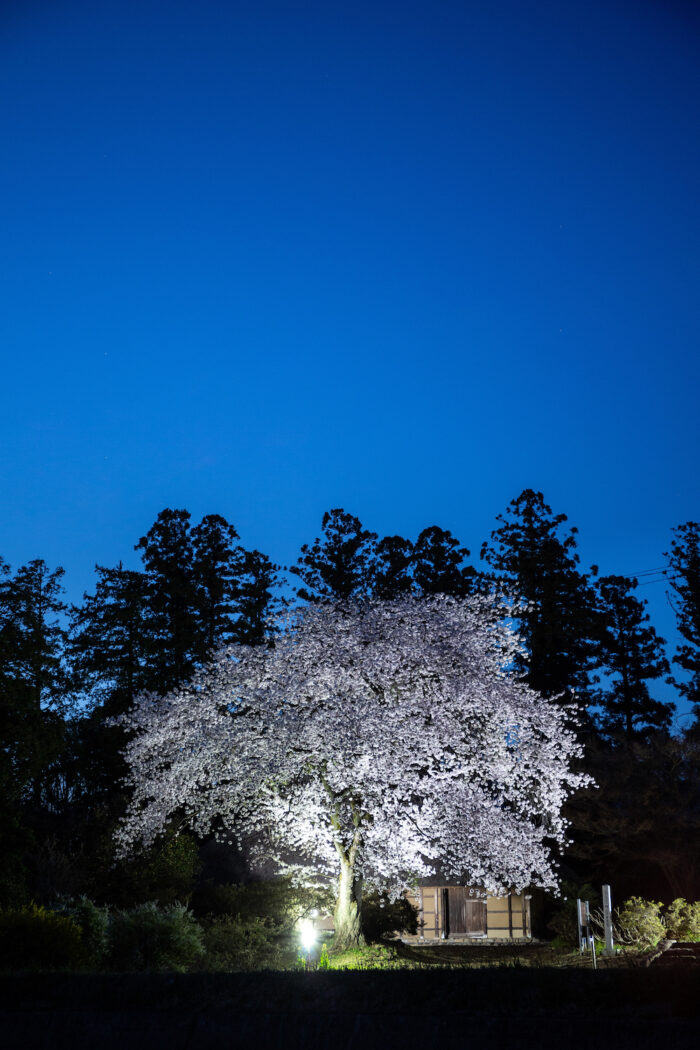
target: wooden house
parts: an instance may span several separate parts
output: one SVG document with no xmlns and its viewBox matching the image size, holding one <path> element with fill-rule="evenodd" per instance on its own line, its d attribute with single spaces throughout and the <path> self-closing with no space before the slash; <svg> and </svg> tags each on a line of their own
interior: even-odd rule
<svg viewBox="0 0 700 1050">
<path fill-rule="evenodd" d="M 416 890 L 406 895 L 418 913 L 418 932 L 414 935 L 403 934 L 402 939 L 409 943 L 465 942 L 476 941 L 482 943 L 529 940 L 532 936 L 530 895 L 512 892 L 502 896 L 484 895 L 482 891 L 437 879 L 423 881 Z"/>
<path fill-rule="evenodd" d="M 415 891 L 406 894 L 407 899 L 416 908 L 418 915 L 418 929 L 416 934 L 401 933 L 401 940 L 411 944 L 462 943 L 496 943 L 529 941 L 532 937 L 531 908 L 531 895 L 513 892 L 502 896 L 486 895 L 481 891 L 439 879 L 423 881 Z M 318 932 L 333 932 L 333 917 L 329 914 L 314 919 L 314 925 Z"/>
</svg>

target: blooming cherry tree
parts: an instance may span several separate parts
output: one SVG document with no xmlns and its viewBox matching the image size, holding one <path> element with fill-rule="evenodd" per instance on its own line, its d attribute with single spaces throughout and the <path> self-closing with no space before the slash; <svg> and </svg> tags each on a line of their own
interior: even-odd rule
<svg viewBox="0 0 700 1050">
<path fill-rule="evenodd" d="M 520 643 L 485 598 L 454 599 L 438 596 L 351 605 L 318 604 L 291 612 L 272 647 L 231 646 L 223 650 L 186 685 L 163 697 L 144 694 L 124 721 L 135 733 L 127 749 L 134 798 L 119 834 L 122 851 L 153 842 L 176 813 L 201 835 L 225 828 L 244 835 L 252 851 L 298 874 L 311 872 L 338 880 L 335 913 L 336 944 L 360 942 L 362 887 L 379 888 L 395 898 L 419 878 L 437 872 L 494 893 L 528 885 L 555 886 L 549 847 L 565 840 L 566 826 L 560 810 L 567 796 L 587 778 L 570 770 L 570 759 L 580 752 L 565 712 L 508 673 Z"/>
</svg>

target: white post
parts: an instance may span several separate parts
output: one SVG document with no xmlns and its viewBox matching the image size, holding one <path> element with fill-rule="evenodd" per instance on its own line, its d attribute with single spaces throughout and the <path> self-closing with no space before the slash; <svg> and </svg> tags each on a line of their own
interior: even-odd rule
<svg viewBox="0 0 700 1050">
<path fill-rule="evenodd" d="M 611 890 L 610 885 L 606 884 L 602 886 L 603 913 L 604 919 L 605 943 L 604 955 L 609 956 L 614 955 L 612 924 Z"/>
</svg>

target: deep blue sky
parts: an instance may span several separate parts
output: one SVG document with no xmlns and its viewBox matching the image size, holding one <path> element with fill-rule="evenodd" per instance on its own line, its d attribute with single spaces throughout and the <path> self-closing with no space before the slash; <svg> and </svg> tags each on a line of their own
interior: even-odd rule
<svg viewBox="0 0 700 1050">
<path fill-rule="evenodd" d="M 699 517 L 698 446 L 700 23 L 692 3 L 602 0 L 320 3 L 219 0 L 5 0 L 0 8 L 2 380 L 0 554 L 14 565 L 37 555 L 65 567 L 70 598 L 91 587 L 93 564 L 136 563 L 133 545 L 165 505 L 229 517 L 245 542 L 286 563 L 317 533 L 324 509 L 343 505 L 379 533 L 414 535 L 429 523 L 451 529 L 475 554 L 509 500 L 531 486 L 579 526 L 583 561 L 621 574 L 659 566 L 673 525 Z M 662 583 L 643 589 L 658 629 L 675 640 Z"/>
</svg>

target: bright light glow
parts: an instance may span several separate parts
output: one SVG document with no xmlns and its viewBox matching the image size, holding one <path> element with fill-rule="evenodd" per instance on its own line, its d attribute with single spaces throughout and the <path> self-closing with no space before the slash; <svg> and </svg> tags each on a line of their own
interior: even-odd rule
<svg viewBox="0 0 700 1050">
<path fill-rule="evenodd" d="M 302 946 L 306 952 L 310 952 L 315 943 L 316 935 L 313 922 L 309 919 L 305 919 L 299 923 L 299 927 Z"/>
</svg>

